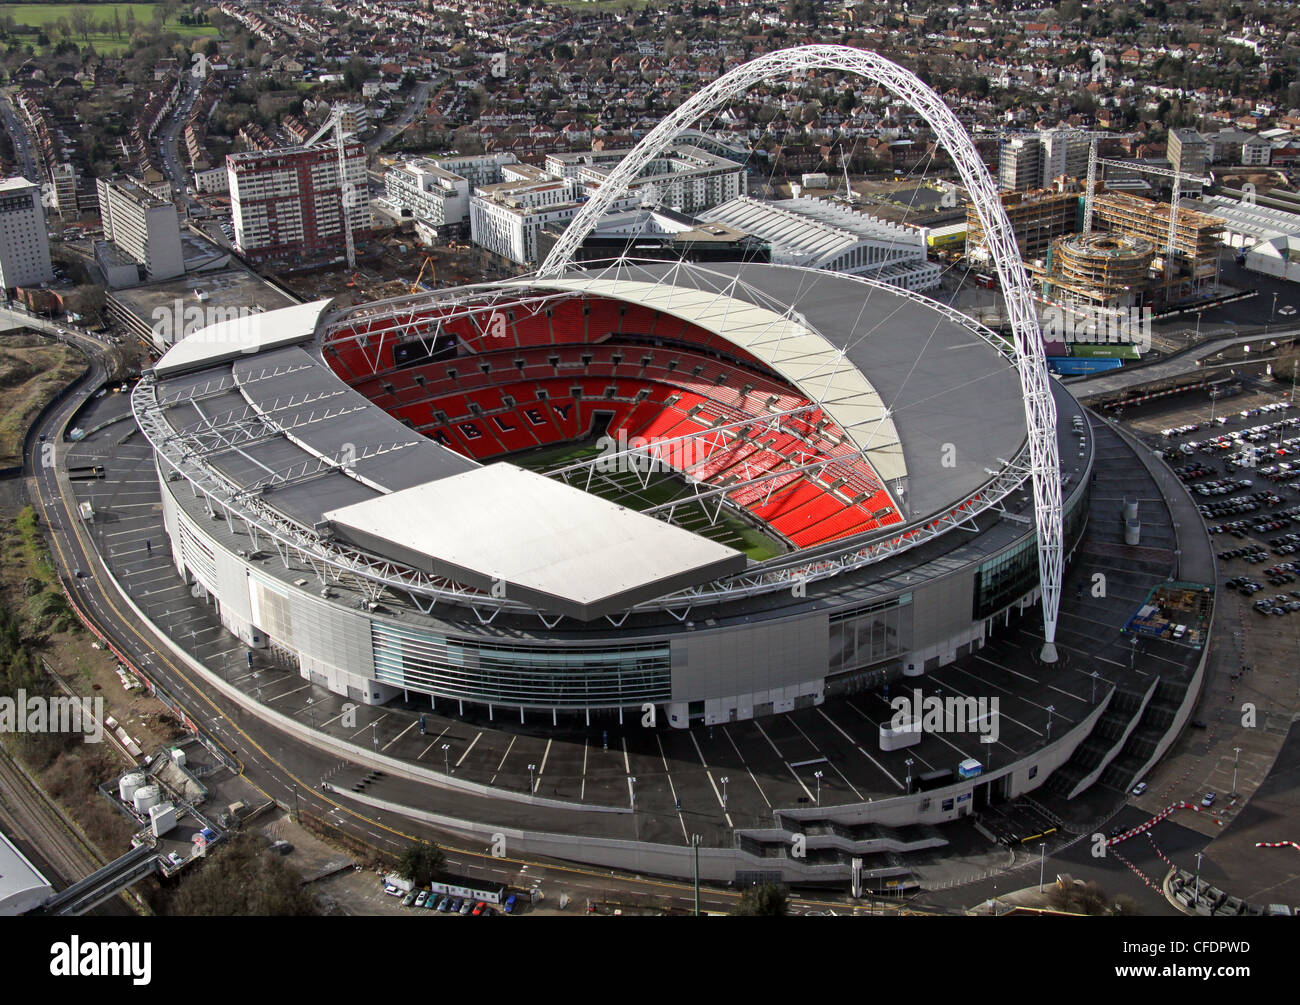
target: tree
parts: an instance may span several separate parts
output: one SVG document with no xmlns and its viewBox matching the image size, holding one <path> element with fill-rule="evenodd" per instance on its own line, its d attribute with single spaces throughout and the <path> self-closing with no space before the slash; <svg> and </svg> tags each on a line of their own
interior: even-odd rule
<svg viewBox="0 0 1300 1005">
<path fill-rule="evenodd" d="M 177 916 L 310 916 L 318 913 L 315 903 L 303 887 L 301 877 L 278 856 L 268 852 L 257 839 L 245 834 L 237 834 L 215 847 L 207 859 L 183 879 L 162 913 Z"/>
<path fill-rule="evenodd" d="M 396 870 L 397 874 L 409 880 L 418 887 L 427 886 L 443 868 L 446 859 L 439 847 L 432 842 L 422 841 L 411 845 L 405 849 L 400 859 Z"/>
<path fill-rule="evenodd" d="M 787 893 L 785 887 L 779 884 L 761 884 L 749 888 L 743 891 L 736 908 L 733 912 L 733 916 L 785 916 L 787 912 Z"/>
</svg>

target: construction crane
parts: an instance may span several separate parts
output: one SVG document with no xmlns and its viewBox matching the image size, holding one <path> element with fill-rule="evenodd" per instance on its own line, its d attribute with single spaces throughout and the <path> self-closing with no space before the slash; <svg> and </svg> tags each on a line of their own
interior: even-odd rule
<svg viewBox="0 0 1300 1005">
<path fill-rule="evenodd" d="M 1212 181 L 1209 177 L 1121 160 L 1097 157 L 1097 138 L 1094 134 L 1090 145 L 1088 170 L 1085 193 L 1083 232 L 1086 236 L 1091 233 L 1097 165 L 1109 165 L 1173 180 L 1168 230 L 1164 258 L 1164 279 L 1166 286 L 1170 282 L 1176 245 L 1178 215 L 1182 180 L 1194 181 L 1209 185 Z"/>
<path fill-rule="evenodd" d="M 349 269 L 356 270 L 356 258 L 355 245 L 352 231 L 351 210 L 355 204 L 356 198 L 355 186 L 347 181 L 345 147 L 345 136 L 342 123 L 346 111 L 343 105 L 335 105 L 323 125 L 306 141 L 305 146 L 315 145 L 328 132 L 333 130 L 337 153 L 341 202 L 342 228 L 345 238 L 346 258 Z"/>
<path fill-rule="evenodd" d="M 436 265 L 431 257 L 426 255 L 423 260 L 421 267 L 415 279 L 412 284 L 409 292 L 413 294 L 420 291 L 420 281 L 426 268 L 430 268 L 433 282 L 435 286 L 437 285 Z"/>
</svg>

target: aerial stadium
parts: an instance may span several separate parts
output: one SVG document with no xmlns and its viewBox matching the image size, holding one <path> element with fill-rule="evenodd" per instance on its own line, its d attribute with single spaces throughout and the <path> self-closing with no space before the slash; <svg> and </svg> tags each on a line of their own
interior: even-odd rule
<svg viewBox="0 0 1300 1005">
<path fill-rule="evenodd" d="M 366 704 L 426 694 L 435 708 L 509 710 L 538 721 L 656 708 L 673 727 L 752 718 L 817 705 L 830 695 L 924 673 L 981 647 L 996 625 L 1039 604 L 1046 664 L 1055 661 L 1054 631 L 1063 564 L 1087 519 L 1091 449 L 1064 460 L 1057 427 L 1083 412 L 1063 386 L 1048 383 L 1022 268 L 1012 248 L 996 255 L 1016 336 L 1011 342 L 930 298 L 861 277 L 764 264 L 617 261 L 577 270 L 568 257 L 630 180 L 688 123 L 758 77 L 828 64 L 877 77 L 930 112 L 998 246 L 1000 204 L 962 129 L 924 84 L 874 54 L 838 47 L 805 47 L 758 60 L 720 78 L 670 115 L 620 164 L 535 275 L 336 309 L 326 300 L 218 323 L 174 346 L 136 386 L 131 407 L 154 452 L 175 568 L 246 647 L 271 649 L 312 682 Z"/>
<path fill-rule="evenodd" d="M 978 647 L 996 620 L 1039 599 L 1033 508 L 1026 509 L 1030 446 L 1015 357 L 991 331 L 921 296 L 857 278 L 778 266 L 619 263 L 602 268 L 442 291 L 336 311 L 318 302 L 224 323 L 180 343 L 136 387 L 133 411 L 154 448 L 176 568 L 211 600 L 225 626 L 247 646 L 280 649 L 312 680 L 355 699 L 381 704 L 401 692 L 553 715 L 656 705 L 673 725 L 747 718 L 819 703 L 829 690 L 880 677 L 892 666 L 917 675 Z M 1086 516 L 1087 454 L 1064 472 L 1066 547 Z M 1080 413 L 1068 392 L 1053 388 L 1057 414 Z"/>
</svg>

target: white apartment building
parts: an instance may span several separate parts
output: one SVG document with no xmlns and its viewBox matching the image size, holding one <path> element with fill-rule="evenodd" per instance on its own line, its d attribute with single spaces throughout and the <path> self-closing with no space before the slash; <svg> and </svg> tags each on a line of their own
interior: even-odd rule
<svg viewBox="0 0 1300 1005">
<path fill-rule="evenodd" d="M 420 225 L 436 234 L 444 234 L 464 227 L 469 222 L 469 203 L 472 192 L 478 187 L 503 182 L 503 169 L 518 162 L 512 152 L 488 155 L 441 159 L 417 157 L 390 168 L 384 175 L 385 189 L 384 202 L 399 216 L 410 216 Z"/>
<path fill-rule="evenodd" d="M 144 270 L 145 276 L 151 281 L 177 277 L 184 274 L 184 257 L 180 239 L 178 215 L 174 204 L 163 201 L 132 180 L 99 178 L 96 182 L 105 239 Z"/>
<path fill-rule="evenodd" d="M 39 186 L 21 177 L 0 180 L 0 287 L 9 288 L 34 285 L 52 281 L 53 275 L 46 225 Z"/>
<path fill-rule="evenodd" d="M 536 264 L 538 259 L 538 239 L 542 228 L 550 224 L 570 221 L 580 209 L 589 191 L 573 180 L 557 178 L 538 168 L 520 164 L 505 166 L 502 182 L 477 188 L 470 201 L 471 241 L 485 249 L 519 264 Z M 640 199 L 640 194 L 628 194 L 616 201 L 609 211 L 621 212 L 636 205 Z"/>
</svg>

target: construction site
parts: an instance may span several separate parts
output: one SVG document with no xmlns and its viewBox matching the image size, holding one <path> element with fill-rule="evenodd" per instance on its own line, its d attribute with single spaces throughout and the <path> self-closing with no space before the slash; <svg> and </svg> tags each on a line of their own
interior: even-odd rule
<svg viewBox="0 0 1300 1005">
<path fill-rule="evenodd" d="M 381 300 L 415 292 L 465 284 L 515 274 L 513 265 L 470 244 L 453 242 L 429 247 L 418 245 L 411 234 L 393 231 L 373 236 L 353 269 L 339 262 L 312 271 L 300 270 L 274 276 L 277 282 L 305 301 L 335 297 L 339 306 Z"/>
<path fill-rule="evenodd" d="M 1172 229 L 1170 204 L 1126 193 L 1100 191 L 1090 200 L 1078 191 L 1001 192 L 1001 199 L 1027 270 L 1045 299 L 1073 306 L 1164 308 L 1200 296 L 1217 286 L 1219 255 L 1225 220 L 1179 205 Z M 982 225 L 975 213 L 968 213 L 967 257 L 976 265 L 989 259 Z"/>
</svg>

